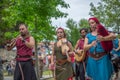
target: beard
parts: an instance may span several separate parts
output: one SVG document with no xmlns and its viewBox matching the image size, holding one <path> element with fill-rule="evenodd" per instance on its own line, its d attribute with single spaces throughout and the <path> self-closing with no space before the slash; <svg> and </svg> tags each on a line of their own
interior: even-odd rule
<svg viewBox="0 0 120 80">
<path fill-rule="evenodd" d="M 85 35 L 82 35 L 82 38 L 85 38 Z"/>
<path fill-rule="evenodd" d="M 21 35 L 22 37 L 27 36 L 25 35 L 27 34 L 22 32 Z"/>
<path fill-rule="evenodd" d="M 28 31 L 23 31 L 25 32 L 21 32 L 21 36 L 24 37 L 30 34 L 29 33 Z"/>
</svg>

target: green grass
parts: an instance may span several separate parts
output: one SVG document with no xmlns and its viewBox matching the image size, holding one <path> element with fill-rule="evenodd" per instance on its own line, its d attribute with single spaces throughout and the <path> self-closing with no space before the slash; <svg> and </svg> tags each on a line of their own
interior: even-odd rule
<svg viewBox="0 0 120 80">
<path fill-rule="evenodd" d="M 8 76 L 8 72 L 7 71 L 3 71 L 4 76 Z"/>
<path fill-rule="evenodd" d="M 7 71 L 3 71 L 3 75 L 6 76 L 11 76 L 13 75 L 8 75 L 8 72 Z"/>
<path fill-rule="evenodd" d="M 48 79 L 46 80 L 55 80 L 52 78 Z"/>
<path fill-rule="evenodd" d="M 45 70 L 43 73 L 43 75 L 51 75 L 52 74 L 51 70 Z"/>
</svg>

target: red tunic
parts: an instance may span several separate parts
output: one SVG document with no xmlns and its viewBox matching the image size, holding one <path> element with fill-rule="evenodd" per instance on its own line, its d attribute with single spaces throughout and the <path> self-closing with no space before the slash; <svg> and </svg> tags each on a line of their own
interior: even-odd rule
<svg viewBox="0 0 120 80">
<path fill-rule="evenodd" d="M 79 49 L 83 49 L 84 43 L 84 41 L 85 40 L 81 39 L 80 38 L 79 43 L 78 45 Z"/>
<path fill-rule="evenodd" d="M 16 60 L 19 61 L 26 61 L 32 58 L 30 57 L 33 56 L 32 51 L 33 48 L 29 48 L 25 45 L 26 44 L 22 42 L 21 38 L 18 38 L 16 42 L 17 54 Z M 30 41 L 30 37 L 27 37 L 25 40 L 29 42 Z"/>
<path fill-rule="evenodd" d="M 80 39 L 78 44 L 78 48 L 82 50 L 84 49 L 84 39 Z M 88 51 L 86 51 L 86 57 L 88 57 Z"/>
</svg>

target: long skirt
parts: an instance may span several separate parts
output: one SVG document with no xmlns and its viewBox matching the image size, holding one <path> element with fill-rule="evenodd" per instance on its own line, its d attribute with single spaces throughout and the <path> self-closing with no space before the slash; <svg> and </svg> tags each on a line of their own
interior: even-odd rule
<svg viewBox="0 0 120 80">
<path fill-rule="evenodd" d="M 68 62 L 66 62 L 66 63 L 62 65 L 56 64 L 55 72 L 55 76 L 56 80 L 67 80 L 71 77 L 73 76 L 73 72 L 72 63 Z"/>
<path fill-rule="evenodd" d="M 111 61 L 109 55 L 104 55 L 103 57 L 97 60 L 96 60 L 93 58 L 89 56 L 88 59 L 86 70 L 87 76 L 88 76 L 93 80 L 110 80 L 112 74 L 114 70 L 113 71 L 113 66 Z"/>
</svg>

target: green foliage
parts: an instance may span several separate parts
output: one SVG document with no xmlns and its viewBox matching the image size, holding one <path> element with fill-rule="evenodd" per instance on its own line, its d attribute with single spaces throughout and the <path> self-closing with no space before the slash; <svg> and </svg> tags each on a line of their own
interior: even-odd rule
<svg viewBox="0 0 120 80">
<path fill-rule="evenodd" d="M 110 27 L 114 29 L 112 30 L 119 32 L 120 30 L 120 22 L 119 24 L 120 20 L 120 11 L 119 13 L 120 9 L 120 1 L 118 0 L 102 0 L 98 3 L 97 7 L 96 5 L 95 7 L 93 3 L 90 4 L 91 8 L 90 13 L 91 16 L 95 16 L 99 18 L 99 19 L 106 27 Z"/>
<path fill-rule="evenodd" d="M 12 33 L 10 32 L 5 32 L 5 36 L 7 39 L 11 39 Z"/>
<path fill-rule="evenodd" d="M 78 24 L 79 24 L 80 28 L 89 28 L 88 20 L 84 19 L 81 19 Z"/>
<path fill-rule="evenodd" d="M 77 41 L 81 36 L 80 37 L 80 32 L 79 32 L 81 28 L 88 28 L 89 27 L 88 22 L 86 19 L 81 19 L 78 24 L 72 19 L 68 19 L 66 23 L 67 26 L 65 26 L 69 29 L 66 31 L 68 39 L 72 42 L 72 43 L 74 47 Z"/>
<path fill-rule="evenodd" d="M 74 19 L 68 19 L 66 23 L 68 25 L 66 26 L 69 30 L 66 31 L 68 39 L 70 40 L 73 45 L 74 46 L 79 38 L 79 27 L 78 29 L 77 25 L 75 21 L 72 20 Z"/>
<path fill-rule="evenodd" d="M 10 30 L 12 31 L 12 29 L 8 26 L 7 22 L 3 20 L 3 15 L 5 17 L 7 13 L 6 14 L 4 10 L 6 7 L 7 9 L 10 4 L 8 0 L 0 0 L 0 38 L 1 36 L 0 41 L 0 45 L 4 45 L 5 39 L 4 35 L 6 34 L 4 33 Z M 8 15 L 9 15 L 9 14 L 8 13 Z M 8 36 L 7 37 L 8 39 Z M 10 37 L 9 36 L 9 38 L 10 38 Z"/>
<path fill-rule="evenodd" d="M 55 29 L 51 24 L 51 18 L 67 17 L 67 13 L 61 12 L 58 8 L 58 7 L 67 8 L 70 6 L 63 1 L 65 0 L 1 0 L 0 5 L 0 22 L 1 20 L 3 21 L 1 25 L 0 26 L 3 26 L 4 26 L 2 31 L 2 29 L 1 29 L 2 35 L 4 35 L 4 32 L 11 32 L 12 35 L 16 36 L 16 33 L 12 33 L 15 31 L 18 31 L 16 25 L 19 22 L 25 22 L 28 26 L 29 30 L 31 34 L 32 35 L 38 40 L 36 41 L 40 41 L 46 39 L 50 40 L 54 39 Z M 8 35 L 10 39 L 10 35 L 9 35 L 6 33 L 4 37 L 8 38 Z"/>
</svg>

